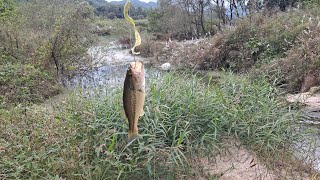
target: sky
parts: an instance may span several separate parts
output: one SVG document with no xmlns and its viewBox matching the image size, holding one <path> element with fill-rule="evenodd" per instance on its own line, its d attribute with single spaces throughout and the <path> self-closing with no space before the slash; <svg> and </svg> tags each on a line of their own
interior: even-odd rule
<svg viewBox="0 0 320 180">
<path fill-rule="evenodd" d="M 157 0 L 141 0 L 139 1 L 148 2 L 146 3 L 151 2 L 157 2 Z M 112 1 L 123 1 L 121 0 L 105 0 L 109 2 Z"/>
</svg>

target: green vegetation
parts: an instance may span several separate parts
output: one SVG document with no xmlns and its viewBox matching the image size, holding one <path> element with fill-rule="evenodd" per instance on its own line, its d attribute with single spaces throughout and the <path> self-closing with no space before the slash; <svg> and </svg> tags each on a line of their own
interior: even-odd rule
<svg viewBox="0 0 320 180">
<path fill-rule="evenodd" d="M 92 17 L 92 9 L 88 6 L 75 3 L 72 1 L 54 1 L 46 2 L 38 0 L 34 0 L 31 2 L 20 2 L 16 4 L 14 13 L 9 14 L 1 21 L 0 32 L 0 38 L 1 42 L 0 53 L 13 58 L 18 62 L 31 64 L 44 67 L 50 65 L 57 69 L 57 73 L 64 73 L 64 70 L 68 68 L 68 66 L 77 64 L 83 56 L 84 52 L 92 40 L 89 33 L 90 27 L 89 23 Z"/>
<path fill-rule="evenodd" d="M 10 0 L 0 0 L 0 21 L 6 18 L 9 14 L 13 12 L 14 8 L 13 2 Z"/>
<path fill-rule="evenodd" d="M 289 147 L 296 142 L 301 134 L 293 130 L 294 116 L 276 97 L 280 93 L 264 79 L 250 80 L 246 77 L 237 77 L 228 73 L 221 75 L 219 82 L 213 82 L 211 78 L 206 79 L 193 75 L 189 72 L 185 73 L 178 72 L 164 74 L 158 78 L 148 80 L 145 114 L 139 123 L 140 131 L 144 138 L 138 142 L 126 144 L 127 132 L 127 122 L 121 118 L 122 106 L 121 98 L 123 93 L 120 88 L 113 90 L 107 90 L 107 97 L 97 90 L 97 95 L 89 97 L 72 93 L 68 95 L 68 100 L 59 103 L 51 109 L 47 109 L 43 105 L 26 112 L 18 108 L 1 112 L 0 131 L 0 175 L 6 179 L 51 179 L 60 177 L 70 179 L 156 179 L 160 178 L 175 179 L 191 176 L 195 169 L 191 169 L 192 162 L 205 155 L 214 155 L 222 147 L 220 141 L 223 136 L 235 136 L 242 142 L 259 154 L 263 154 L 272 159 L 278 159 L 283 149 L 290 155 Z"/>
<path fill-rule="evenodd" d="M 48 72 L 44 70 L 40 70 L 31 65 L 26 65 L 15 63 L 8 63 L 6 64 L 0 65 L 1 72 L 0 73 L 0 109 L 10 106 L 15 106 L 19 104 L 26 105 L 31 102 L 42 102 L 49 97 L 53 96 L 59 93 L 60 89 L 57 86 L 55 80 Z"/>
<path fill-rule="evenodd" d="M 134 35 L 130 25 L 129 26 L 128 22 L 123 19 L 115 19 L 111 20 L 102 18 L 98 18 L 93 22 L 102 30 L 104 30 L 109 37 L 107 38 L 112 38 L 115 40 L 125 38 L 129 38 L 131 33 L 133 39 L 134 37 Z M 144 33 L 147 29 L 147 27 L 148 25 L 146 20 L 135 20 L 136 26 L 138 29 L 140 33 Z"/>
<path fill-rule="evenodd" d="M 301 21 L 305 12 L 296 10 L 286 13 L 279 13 L 273 16 L 267 18 L 266 16 L 260 14 L 256 14 L 242 20 L 238 21 L 234 29 L 224 32 L 220 38 L 215 39 L 215 43 L 209 48 L 213 49 L 217 48 L 222 51 L 217 55 L 207 56 L 215 58 L 206 59 L 206 61 L 211 61 L 217 65 L 212 64 L 212 66 L 220 68 L 227 68 L 236 72 L 243 72 L 248 70 L 254 65 L 259 66 L 268 63 L 278 57 L 285 57 L 287 52 L 293 45 L 297 39 L 298 35 L 306 28 L 307 24 L 302 24 Z"/>
<path fill-rule="evenodd" d="M 57 82 L 61 76 L 72 76 L 78 69 L 90 64 L 92 59 L 86 56 L 87 49 L 97 40 L 95 35 L 106 36 L 113 36 L 110 38 L 120 38 L 125 43 L 130 43 L 130 30 L 127 23 L 122 19 L 107 20 L 102 18 L 97 18 L 94 14 L 94 9 L 90 5 L 76 1 L 71 0 L 45 1 L 40 0 L 24 1 L 0 0 L 0 64 L 1 68 L 0 91 L 0 99 L 1 107 L 11 107 L 22 103 L 25 104 L 39 102 L 49 97 L 56 95 L 58 91 Z M 140 31 L 144 31 L 147 25 L 145 20 L 140 20 L 136 22 Z"/>
<path fill-rule="evenodd" d="M 250 1 L 244 9 L 244 1 L 231 2 L 227 10 L 223 6 L 226 0 L 210 2 L 201 1 L 193 2 L 171 1 L 167 3 L 161 0 L 159 4 L 161 8 L 148 11 L 149 30 L 153 32 L 159 32 L 167 35 L 166 40 L 170 37 L 181 40 L 196 37 L 203 36 L 208 32 L 215 34 L 213 38 L 207 41 L 207 45 L 200 48 L 203 49 L 199 51 L 199 46 L 189 49 L 183 47 L 180 51 L 181 55 L 179 57 L 184 64 L 189 64 L 194 67 L 196 65 L 205 70 L 216 70 L 227 69 L 237 73 L 253 73 L 252 77 L 261 76 L 265 76 L 271 82 L 291 93 L 299 91 L 303 89 L 303 85 L 305 77 L 310 77 L 314 79 L 311 84 L 316 85 L 320 83 L 319 77 L 320 71 L 319 47 L 316 42 L 319 41 L 319 1 L 300 1 L 294 0 L 290 1 L 280 0 Z M 197 13 L 199 9 L 207 7 L 207 10 Z M 190 10 L 190 6 L 198 8 Z M 226 29 L 227 25 L 231 25 L 231 27 Z M 171 52 L 164 52 L 159 51 L 163 54 Z M 147 54 L 157 54 L 157 52 Z"/>
<path fill-rule="evenodd" d="M 90 59 L 85 58 L 85 53 L 94 40 L 94 37 L 91 32 L 91 22 L 93 15 L 93 9 L 89 6 L 72 0 L 50 1 L 35 0 L 29 1 L 22 1 L 0 0 L 0 65 L 1 69 L 0 76 L 0 87 L 1 107 L 5 107 L 22 103 L 37 102 L 41 99 L 56 95 L 57 91 L 56 79 L 62 75 L 72 74 L 75 69 L 87 65 Z"/>
<path fill-rule="evenodd" d="M 110 19 L 114 19 L 119 18 L 124 19 L 123 12 L 125 1 L 123 1 L 123 3 L 118 4 L 107 2 L 103 0 L 86 0 L 90 3 L 89 4 L 93 6 L 95 10 L 94 10 L 96 15 L 102 17 Z M 141 4 L 140 2 L 138 5 L 136 1 L 130 1 L 134 3 L 134 8 L 133 6 L 130 10 L 130 16 L 135 19 L 141 19 L 146 18 L 147 14 L 145 8 L 140 6 Z"/>
<path fill-rule="evenodd" d="M 266 64 L 261 68 L 268 76 L 271 81 L 277 81 L 279 86 L 283 84 L 287 91 L 292 92 L 301 90 L 301 86 L 304 77 L 309 76 L 314 76 L 319 77 L 320 73 L 320 59 L 319 57 L 320 47 L 317 42 L 320 38 L 319 20 L 315 18 L 319 12 L 318 6 L 313 8 L 309 8 L 305 11 L 303 16 L 301 20 L 302 22 L 300 26 L 304 27 L 303 31 L 300 31 L 296 38 L 295 42 L 291 46 L 290 50 L 288 50 L 283 58 L 278 58 L 274 59 L 271 63 Z M 320 81 L 313 84 L 315 85 L 320 84 Z"/>
</svg>

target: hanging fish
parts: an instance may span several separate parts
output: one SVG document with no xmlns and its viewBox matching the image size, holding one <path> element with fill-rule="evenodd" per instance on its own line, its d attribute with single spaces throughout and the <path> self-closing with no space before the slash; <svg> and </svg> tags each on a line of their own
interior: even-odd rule
<svg viewBox="0 0 320 180">
<path fill-rule="evenodd" d="M 129 125 L 128 138 L 128 142 L 129 142 L 136 138 L 141 138 L 141 137 L 138 132 L 138 121 L 141 116 L 143 116 L 144 112 L 143 108 L 145 99 L 145 82 L 144 69 L 144 65 L 142 61 L 138 61 L 134 62 L 131 62 L 127 71 L 124 83 L 123 100 L 123 105 L 126 117 L 128 121 Z"/>
</svg>

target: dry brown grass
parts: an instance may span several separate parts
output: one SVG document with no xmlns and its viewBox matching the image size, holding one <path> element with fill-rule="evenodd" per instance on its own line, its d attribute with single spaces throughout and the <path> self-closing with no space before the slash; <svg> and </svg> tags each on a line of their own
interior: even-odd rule
<svg viewBox="0 0 320 180">
<path fill-rule="evenodd" d="M 165 43 L 160 41 L 156 41 L 151 37 L 153 36 L 145 35 L 145 33 L 142 37 L 142 42 L 141 46 L 137 47 L 137 51 L 141 53 L 141 56 L 146 57 L 155 57 L 158 53 L 162 51 L 165 45 L 164 45 Z"/>
<path fill-rule="evenodd" d="M 292 92 L 300 91 L 304 92 L 308 90 L 311 86 L 315 86 L 320 84 L 320 44 L 319 46 L 320 38 L 320 20 L 309 17 L 306 24 L 306 28 L 298 37 L 296 43 L 293 48 L 286 52 L 287 56 L 283 58 L 277 59 L 270 64 L 267 64 L 262 68 L 264 72 L 268 73 L 272 81 L 277 81 L 285 87 L 287 91 Z"/>
</svg>

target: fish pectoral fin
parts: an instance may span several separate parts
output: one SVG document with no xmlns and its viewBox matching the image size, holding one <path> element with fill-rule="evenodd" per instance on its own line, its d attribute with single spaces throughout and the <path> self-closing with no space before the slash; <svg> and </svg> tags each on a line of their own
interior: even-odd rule
<svg viewBox="0 0 320 180">
<path fill-rule="evenodd" d="M 139 117 L 142 117 L 145 113 L 143 109 L 142 110 Z"/>
<path fill-rule="evenodd" d="M 120 114 L 121 114 L 121 118 L 125 119 L 128 123 L 128 118 L 127 118 L 124 110 L 122 110 Z"/>
</svg>

